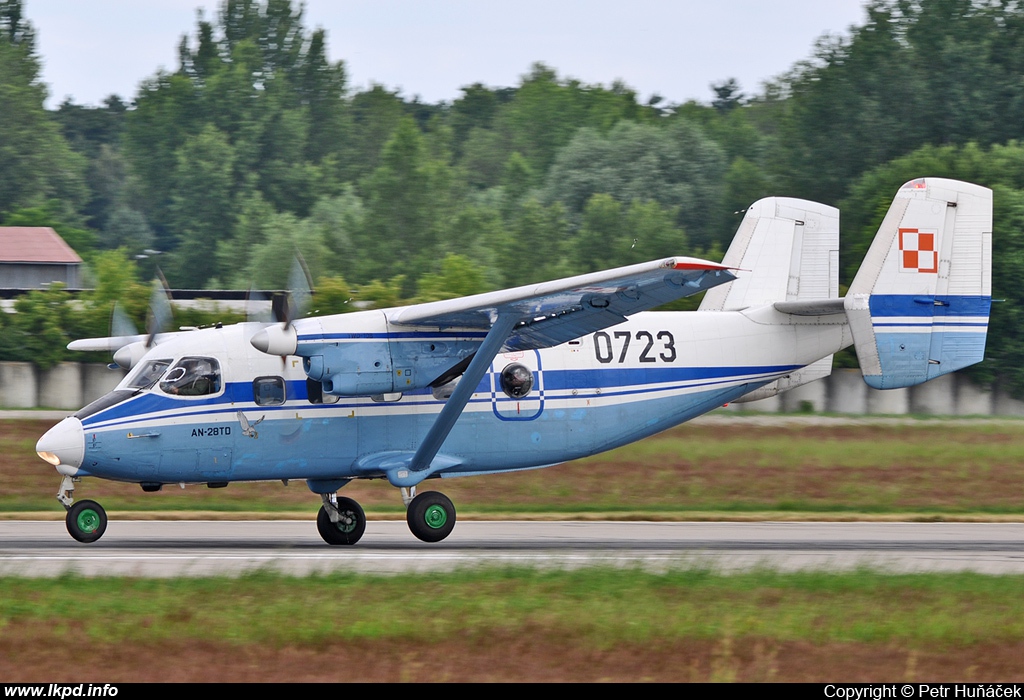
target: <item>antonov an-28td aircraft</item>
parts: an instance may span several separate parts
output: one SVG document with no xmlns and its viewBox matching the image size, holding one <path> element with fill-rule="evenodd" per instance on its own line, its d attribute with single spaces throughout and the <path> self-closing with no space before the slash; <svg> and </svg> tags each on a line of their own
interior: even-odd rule
<svg viewBox="0 0 1024 700">
<path fill-rule="evenodd" d="M 116 350 L 115 361 L 132 369 L 116 389 L 55 426 L 38 441 L 37 452 L 63 476 L 57 497 L 67 510 L 66 526 L 75 539 L 89 543 L 103 536 L 108 518 L 93 500 L 73 501 L 75 483 L 87 476 L 138 483 L 148 492 L 169 484 L 205 483 L 212 488 L 237 481 L 302 479 L 323 500 L 317 519 L 319 533 L 329 545 L 354 545 L 364 533 L 366 518 L 358 503 L 336 493 L 352 479 L 386 479 L 401 490 L 412 534 L 427 542 L 439 542 L 451 533 L 457 516 L 452 502 L 438 491 L 415 492 L 423 480 L 546 467 L 614 448 L 657 433 L 730 402 L 762 399 L 830 374 L 833 353 L 854 344 L 865 381 L 874 388 L 908 387 L 982 360 L 990 308 L 992 197 L 989 188 L 928 177 L 901 186 L 845 298 L 838 297 L 839 212 L 830 206 L 789 198 L 766 198 L 750 206 L 722 263 L 678 257 L 458 299 L 275 323 L 250 323 L 165 334 L 75 341 L 69 348 Z M 652 308 L 706 290 L 698 312 L 646 312 Z"/>
</svg>

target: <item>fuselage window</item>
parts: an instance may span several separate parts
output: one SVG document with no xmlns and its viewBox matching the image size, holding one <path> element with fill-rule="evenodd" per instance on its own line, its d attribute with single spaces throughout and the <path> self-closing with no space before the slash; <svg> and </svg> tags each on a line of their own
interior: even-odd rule
<svg viewBox="0 0 1024 700">
<path fill-rule="evenodd" d="M 212 395 L 220 392 L 222 383 L 219 363 L 214 358 L 196 357 L 187 357 L 181 359 L 167 374 L 160 383 L 160 389 L 168 394 L 186 396 L 201 396 Z"/>
<path fill-rule="evenodd" d="M 284 405 L 286 398 L 285 383 L 282 377 L 258 377 L 253 382 L 253 388 L 254 400 L 257 405 L 264 406 Z"/>
</svg>

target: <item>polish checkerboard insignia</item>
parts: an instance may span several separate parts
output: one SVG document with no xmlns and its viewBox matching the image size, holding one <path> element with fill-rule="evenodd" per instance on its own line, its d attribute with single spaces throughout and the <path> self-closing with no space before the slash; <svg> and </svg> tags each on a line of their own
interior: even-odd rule
<svg viewBox="0 0 1024 700">
<path fill-rule="evenodd" d="M 936 232 L 921 231 L 916 228 L 900 228 L 899 232 L 900 270 L 906 272 L 936 273 L 938 269 L 938 253 L 936 249 Z"/>
</svg>

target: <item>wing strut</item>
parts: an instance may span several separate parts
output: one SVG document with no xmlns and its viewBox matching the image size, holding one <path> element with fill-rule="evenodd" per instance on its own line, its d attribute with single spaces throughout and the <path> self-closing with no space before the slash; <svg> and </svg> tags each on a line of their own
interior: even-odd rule
<svg viewBox="0 0 1024 700">
<path fill-rule="evenodd" d="M 468 403 L 495 356 L 499 352 L 520 318 L 520 314 L 512 310 L 498 313 L 497 317 L 462 377 L 413 456 L 408 466 L 397 466 L 387 470 L 387 478 L 392 485 L 400 487 L 415 486 L 437 469 L 430 469 L 435 456 Z"/>
</svg>

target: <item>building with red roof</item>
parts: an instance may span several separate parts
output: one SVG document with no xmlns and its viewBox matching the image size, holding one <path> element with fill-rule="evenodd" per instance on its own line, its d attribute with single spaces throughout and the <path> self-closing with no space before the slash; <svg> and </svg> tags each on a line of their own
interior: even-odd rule
<svg viewBox="0 0 1024 700">
<path fill-rule="evenodd" d="M 80 288 L 82 259 L 51 227 L 0 227 L 0 289 L 33 289 L 46 287 L 57 281 L 72 289 Z"/>
</svg>

